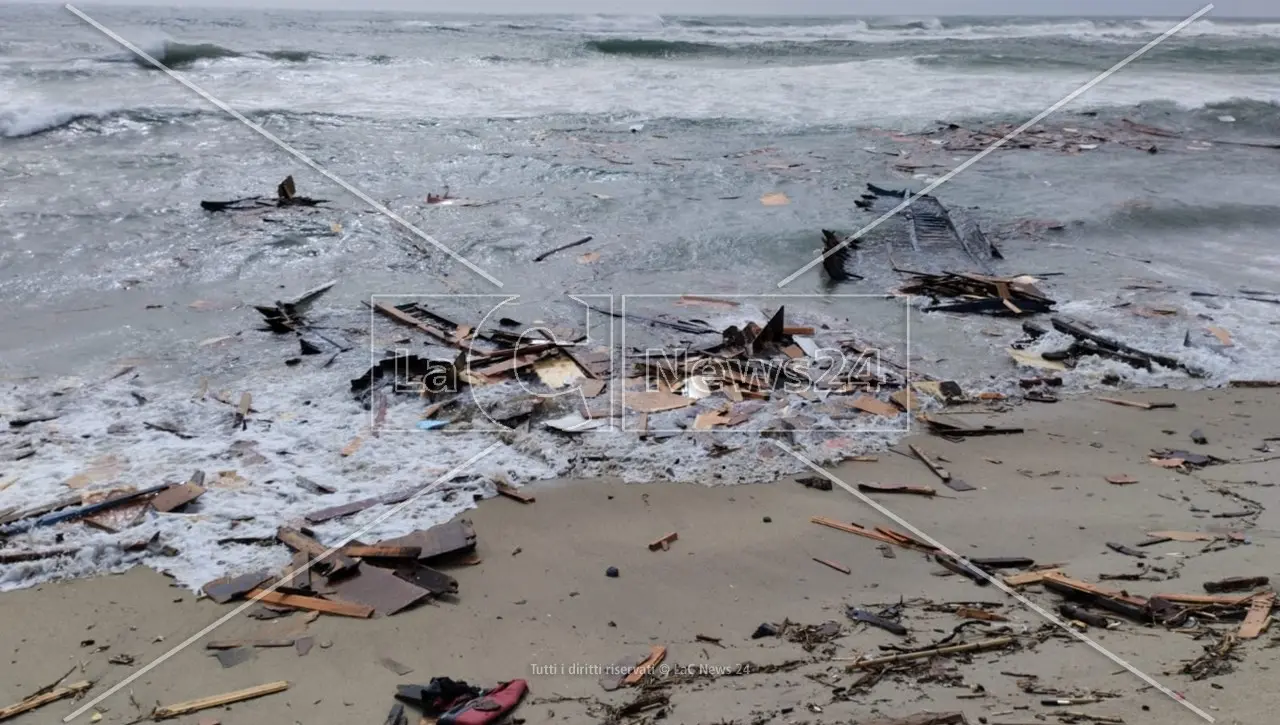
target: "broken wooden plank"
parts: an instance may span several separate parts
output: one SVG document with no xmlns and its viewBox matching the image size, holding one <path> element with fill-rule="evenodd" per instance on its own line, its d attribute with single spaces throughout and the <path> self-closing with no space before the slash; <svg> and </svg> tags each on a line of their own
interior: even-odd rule
<svg viewBox="0 0 1280 725">
<path fill-rule="evenodd" d="M 394 545 L 417 546 L 421 549 L 419 561 L 427 561 L 439 557 L 468 553 L 475 550 L 476 542 L 476 535 L 470 521 L 466 519 L 459 519 L 398 537 L 377 542 L 377 545 Z"/>
<path fill-rule="evenodd" d="M 631 686 L 635 685 L 661 663 L 666 654 L 666 649 L 664 646 L 656 645 L 651 647 L 650 655 L 634 670 L 625 677 L 623 681 L 624 685 Z"/>
<path fill-rule="evenodd" d="M 26 698 L 20 702 L 0 709 L 0 721 L 6 720 L 65 698 L 75 696 L 88 690 L 93 684 L 88 681 L 79 681 L 66 686 Z"/>
<path fill-rule="evenodd" d="M 813 557 L 813 561 L 821 564 L 847 575 L 851 574 L 851 570 L 847 567 L 837 562 L 829 560 Z"/>
<path fill-rule="evenodd" d="M 1206 582 L 1202 585 L 1206 592 L 1213 593 L 1244 591 L 1263 587 L 1269 584 L 1269 578 L 1265 576 L 1258 576 L 1254 577 L 1231 577 L 1215 581 Z"/>
<path fill-rule="evenodd" d="M 538 262 L 544 261 L 545 259 L 558 252 L 573 248 L 590 242 L 594 238 L 591 236 L 587 236 L 573 242 L 554 248 L 536 256 L 533 261 Z"/>
<path fill-rule="evenodd" d="M 156 495 L 150 502 L 153 509 L 162 513 L 168 513 L 183 507 L 190 503 L 205 493 L 205 489 L 201 486 L 194 483 L 184 483 L 170 486 Z"/>
<path fill-rule="evenodd" d="M 970 653 L 1004 648 L 1016 642 L 1016 638 L 1011 635 L 969 643 L 940 647 L 913 652 L 871 658 L 852 663 L 846 666 L 846 671 L 853 671 L 929 658 L 954 654 Z"/>
<path fill-rule="evenodd" d="M 914 444 L 908 444 L 908 447 L 915 456 L 923 463 L 941 480 L 945 483 L 951 481 L 951 474 L 944 468 Z"/>
<path fill-rule="evenodd" d="M 1267 626 L 1270 620 L 1270 614 L 1275 602 L 1275 594 L 1270 592 L 1254 598 L 1250 603 L 1248 612 L 1238 631 L 1238 636 L 1242 639 L 1253 639 L 1258 637 Z"/>
<path fill-rule="evenodd" d="M 299 595 L 286 594 L 276 591 L 269 591 L 258 589 L 248 591 L 248 598 L 270 604 L 331 614 L 359 618 L 368 618 L 373 615 L 374 609 L 368 606 Z"/>
<path fill-rule="evenodd" d="M 901 411 L 895 406 L 872 397 L 868 396 L 860 396 L 847 404 L 851 407 L 870 414 L 891 418 L 898 416 Z"/>
<path fill-rule="evenodd" d="M 998 613 L 990 612 L 984 609 L 969 607 L 959 607 L 954 612 L 957 616 L 966 619 L 995 622 L 1005 622 L 1009 621 L 1007 617 Z"/>
<path fill-rule="evenodd" d="M 329 548 L 299 530 L 284 526 L 280 526 L 275 537 L 291 549 L 305 553 L 319 564 L 324 564 L 328 566 L 327 572 L 332 576 L 341 573 L 350 573 L 360 564 L 340 551 L 329 552 Z"/>
<path fill-rule="evenodd" d="M 1061 574 L 1061 570 L 1056 569 L 1045 570 L 1019 573 L 1004 576 L 1002 579 L 1005 584 L 1013 588 L 1017 588 L 1040 583 L 1045 577 L 1051 574 Z"/>
<path fill-rule="evenodd" d="M 655 391 L 637 392 L 630 392 L 624 391 L 622 398 L 624 406 L 634 411 L 642 413 L 655 413 L 687 407 L 695 402 L 692 398 L 668 392 Z"/>
<path fill-rule="evenodd" d="M 327 578 L 327 590 L 332 592 L 336 600 L 357 605 L 366 605 L 382 616 L 390 616 L 421 601 L 430 595 L 430 591 L 402 578 L 387 570 L 378 567 L 366 566 L 353 576 L 345 576 L 339 579 Z"/>
<path fill-rule="evenodd" d="M 151 715 L 155 720 L 160 720 L 177 717 L 202 710 L 223 706 L 280 692 L 289 688 L 290 684 L 286 681 L 277 681 L 222 694 L 156 708 Z"/>
<path fill-rule="evenodd" d="M 537 500 L 533 495 L 525 493 L 513 486 L 499 482 L 495 482 L 495 486 L 498 493 L 503 496 L 517 501 L 524 504 L 529 504 L 533 503 Z"/>
<path fill-rule="evenodd" d="M 202 590 L 204 594 L 220 604 L 224 604 L 244 596 L 272 578 L 271 574 L 266 570 L 259 570 L 228 579 L 224 577 L 211 581 L 203 585 Z"/>
<path fill-rule="evenodd" d="M 921 551 L 931 552 L 937 549 L 924 542 L 920 542 L 897 532 L 885 533 L 885 529 L 871 530 L 856 524 L 848 524 L 823 517 L 814 516 L 810 519 L 812 523 L 818 524 L 885 543 Z"/>
<path fill-rule="evenodd" d="M 648 544 L 649 551 L 668 550 L 671 543 L 678 539 L 678 532 L 671 532 Z"/>
<path fill-rule="evenodd" d="M 925 486 L 897 485 L 884 485 L 872 483 L 865 483 L 859 482 L 858 489 L 865 492 L 910 494 L 931 497 L 936 495 L 936 490 L 931 487 Z"/>
<path fill-rule="evenodd" d="M 414 546 L 364 545 L 350 544 L 343 547 L 340 551 L 345 556 L 355 558 L 386 558 L 399 559 L 403 558 L 418 559 L 421 553 L 421 547 Z"/>
<path fill-rule="evenodd" d="M 856 725 L 969 725 L 969 722 L 963 712 L 945 712 L 941 713 L 924 712 L 900 718 L 881 718 L 869 721 L 859 721 Z"/>
</svg>

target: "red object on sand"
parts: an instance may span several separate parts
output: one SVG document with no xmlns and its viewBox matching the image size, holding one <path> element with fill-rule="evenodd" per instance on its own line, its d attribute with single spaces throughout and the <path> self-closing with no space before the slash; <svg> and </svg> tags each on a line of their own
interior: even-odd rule
<svg viewBox="0 0 1280 725">
<path fill-rule="evenodd" d="M 477 698 L 471 700 L 451 710 L 439 718 L 438 725 L 487 725 L 497 721 L 515 708 L 528 690 L 527 681 L 520 679 L 501 684 Z"/>
</svg>

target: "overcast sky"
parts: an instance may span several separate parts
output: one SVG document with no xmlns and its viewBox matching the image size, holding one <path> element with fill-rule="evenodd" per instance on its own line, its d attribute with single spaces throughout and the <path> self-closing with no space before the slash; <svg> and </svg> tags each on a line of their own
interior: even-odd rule
<svg viewBox="0 0 1280 725">
<path fill-rule="evenodd" d="M 284 7 L 365 10 L 378 9 L 432 12 L 511 13 L 740 14 L 757 13 L 800 14 L 914 15 L 961 15 L 970 14 L 1187 16 L 1203 6 L 1208 0 L 472 0 L 461 3 L 453 0 L 250 0 L 85 0 L 83 7 L 102 4 L 220 7 Z M 1280 0 L 1217 0 L 1209 16 L 1280 17 Z M 64 2 L 60 0 L 34 0 L 38 2 Z M 0 0 L 0 4 L 9 4 L 15 0 Z"/>
</svg>

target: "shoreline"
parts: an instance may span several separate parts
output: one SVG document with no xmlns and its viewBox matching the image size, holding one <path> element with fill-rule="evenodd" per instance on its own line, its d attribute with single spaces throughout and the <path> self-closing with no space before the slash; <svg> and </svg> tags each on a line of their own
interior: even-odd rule
<svg viewBox="0 0 1280 725">
<path fill-rule="evenodd" d="M 1039 687 L 1117 692 L 1121 697 L 1067 709 L 1143 723 L 1194 721 L 1195 715 L 1061 634 L 1035 643 L 1044 621 L 998 591 L 946 573 L 920 554 L 903 550 L 887 560 L 872 541 L 809 523 L 817 515 L 869 526 L 894 525 L 841 489 L 822 492 L 785 480 L 770 484 L 728 486 L 557 480 L 532 484 L 533 504 L 490 498 L 464 514 L 477 528 L 479 564 L 450 570 L 461 586 L 456 599 L 366 621 L 323 616 L 307 627 L 318 643 L 333 642 L 300 658 L 292 649 L 256 648 L 251 662 L 225 670 L 197 644 L 131 687 L 144 712 L 156 701 L 166 704 L 280 679 L 292 682 L 290 690 L 214 713 L 227 722 L 377 720 L 389 709 L 395 685 L 447 676 L 485 683 L 523 676 L 533 689 L 515 715 L 532 721 L 599 722 L 599 703 L 626 703 L 635 691 L 604 692 L 593 676 L 569 675 L 573 664 L 603 666 L 657 644 L 668 647 L 669 662 L 721 674 L 750 661 L 761 671 L 662 687 L 673 722 L 751 721 L 762 716 L 832 722 L 955 710 L 1003 724 L 1055 713 L 1001 672 L 1037 674 Z M 968 422 L 1025 427 L 1026 433 L 953 442 L 918 434 L 907 439 L 934 453 L 977 490 L 951 492 L 914 458 L 882 450 L 875 462 L 849 462 L 833 469 L 844 481 L 934 486 L 938 497 L 870 494 L 906 520 L 965 556 L 1023 556 L 1064 565 L 1072 577 L 1148 596 L 1162 592 L 1199 593 L 1201 582 L 1228 576 L 1270 575 L 1265 552 L 1279 532 L 1268 475 L 1274 463 L 1222 464 L 1184 475 L 1149 463 L 1152 448 L 1188 448 L 1232 460 L 1268 457 L 1251 450 L 1280 428 L 1276 390 L 1125 391 L 1126 399 L 1176 403 L 1177 408 L 1145 410 L 1074 397 L 1052 405 L 1026 404 L 997 415 L 964 415 Z M 83 659 L 85 679 L 100 679 L 91 696 L 229 610 L 170 586 L 166 578 L 138 567 L 126 574 L 58 583 L 0 595 L 0 618 L 23 626 L 5 628 L 0 640 L 15 656 L 0 669 L 0 699 L 14 702 Z M 993 602 L 1025 646 L 1019 650 L 936 660 L 931 674 L 893 674 L 849 701 L 831 696 L 857 679 L 829 657 L 856 657 L 901 639 L 846 619 L 842 606 L 885 607 L 902 599 L 912 645 L 938 640 L 964 620 L 916 602 Z M 1182 662 L 1201 655 L 1201 643 L 1186 634 L 1126 622 L 1113 631 L 1089 630 L 1089 635 L 1226 723 L 1256 723 L 1280 701 L 1265 690 L 1265 668 L 1278 664 L 1268 636 L 1242 644 L 1234 672 L 1198 682 L 1177 673 Z M 1105 542 L 1137 543 L 1151 530 L 1243 532 L 1248 542 L 1197 555 L 1206 545 L 1170 542 L 1147 549 L 1149 562 L 1110 551 Z M 760 622 L 840 623 L 842 636 L 809 652 L 782 637 L 749 639 Z M 246 636 L 267 627 L 297 627 L 301 613 L 271 623 L 236 617 L 217 636 Z M 1178 574 L 1167 581 L 1100 582 L 1102 574 L 1133 573 L 1141 561 Z M 104 722 L 127 722 L 137 715 L 123 693 L 105 702 Z M 1250 518 L 1212 518 L 1245 505 L 1217 491 L 1232 492 L 1263 507 Z M 72 711 L 65 701 L 13 721 L 20 724 Z M 1023 593 L 1052 611 L 1062 598 L 1033 586 Z M 667 551 L 650 551 L 646 544 L 672 530 L 680 534 Z M 400 677 L 377 663 L 386 656 L 414 670 Z M 106 659 L 125 652 L 137 658 L 134 667 L 109 665 Z M 1133 485 L 1109 485 L 1104 476 L 1125 473 L 1139 479 Z M 1196 447 L 1186 438 L 1193 428 L 1205 433 L 1209 444 Z M 534 675 L 532 666 L 566 668 L 564 675 Z M 847 576 L 814 560 L 833 560 L 852 570 Z M 768 673 L 766 667 L 796 660 L 806 663 Z M 609 565 L 621 569 L 617 579 L 603 575 Z M 723 649 L 695 637 L 720 637 Z"/>
</svg>

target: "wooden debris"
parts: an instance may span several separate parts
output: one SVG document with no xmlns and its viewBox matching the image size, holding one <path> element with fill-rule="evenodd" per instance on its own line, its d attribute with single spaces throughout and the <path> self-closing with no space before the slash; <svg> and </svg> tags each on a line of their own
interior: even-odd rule
<svg viewBox="0 0 1280 725">
<path fill-rule="evenodd" d="M 628 686 L 633 686 L 637 684 L 647 675 L 662 662 L 666 655 L 666 647 L 657 645 L 651 647 L 650 655 L 634 670 L 623 679 L 623 685 Z"/>
<path fill-rule="evenodd" d="M 65 698 L 75 696 L 88 690 L 93 684 L 88 681 L 82 681 L 29 697 L 17 703 L 0 709 L 0 721 L 6 720 L 36 709 Z"/>
<path fill-rule="evenodd" d="M 202 710 L 223 706 L 281 692 L 289 688 L 290 684 L 286 681 L 278 681 L 244 689 L 158 708 L 152 712 L 152 717 L 156 720 L 160 720 L 177 717 Z"/>
<path fill-rule="evenodd" d="M 1275 388 L 1280 387 L 1280 380 L 1232 380 L 1228 383 L 1230 387 L 1241 388 Z"/>
<path fill-rule="evenodd" d="M 851 574 L 851 570 L 847 567 L 837 562 L 829 560 L 813 557 L 813 561 L 821 564 L 847 575 Z"/>
<path fill-rule="evenodd" d="M 462 555 L 474 551 L 476 544 L 476 534 L 469 520 L 458 519 L 424 530 L 411 533 L 404 536 L 377 542 L 378 545 L 391 545 L 418 546 L 421 551 L 419 560 L 423 562 L 442 557 Z"/>
<path fill-rule="evenodd" d="M 644 413 L 655 413 L 687 407 L 695 402 L 692 398 L 667 392 L 652 391 L 642 392 L 624 392 L 622 398 L 624 405 L 634 411 Z"/>
<path fill-rule="evenodd" d="M 284 526 L 280 526 L 277 531 L 276 537 L 287 546 L 295 551 L 303 552 L 316 561 L 318 566 L 326 567 L 330 576 L 354 571 L 358 563 L 338 550 L 326 555 L 330 549 L 299 530 Z"/>
<path fill-rule="evenodd" d="M 811 518 L 811 522 L 881 542 L 919 551 L 930 552 L 936 551 L 936 547 L 883 527 L 874 530 L 867 529 L 856 524 L 847 524 L 823 517 L 816 516 Z"/>
<path fill-rule="evenodd" d="M 495 486 L 499 494 L 503 496 L 517 501 L 524 504 L 529 504 L 533 503 L 537 500 L 533 495 L 525 493 L 510 484 L 499 482 L 495 482 Z"/>
<path fill-rule="evenodd" d="M 861 721 L 857 725 L 969 725 L 969 722 L 963 712 L 945 712 L 941 713 L 924 712 L 900 718 L 884 718 L 868 721 Z"/>
<path fill-rule="evenodd" d="M 378 567 L 366 566 L 353 575 L 335 579 L 331 576 L 326 579 L 326 586 L 322 591 L 332 591 L 334 599 L 350 605 L 369 606 L 377 615 L 390 616 L 419 602 L 431 595 L 430 591 L 396 575 L 391 571 Z"/>
<path fill-rule="evenodd" d="M 1010 587 L 1015 588 L 1041 583 L 1043 579 L 1050 575 L 1061 574 L 1060 570 L 1054 569 L 1048 569 L 1046 570 L 1036 571 L 1007 575 L 1002 578 L 1003 582 Z"/>
<path fill-rule="evenodd" d="M 925 274 L 916 273 L 900 293 L 927 296 L 935 300 L 934 304 L 923 309 L 929 311 L 1021 316 L 1030 314 L 1050 312 L 1055 302 L 1034 286 L 1034 278 L 1026 277 L 1003 278 L 976 274 L 962 273 Z M 937 304 L 936 299 L 945 297 L 960 300 L 947 304 Z"/>
<path fill-rule="evenodd" d="M 207 583 L 202 586 L 202 592 L 219 604 L 225 604 L 235 599 L 241 598 L 271 579 L 273 578 L 265 569 L 230 578 L 219 578 Z"/>
<path fill-rule="evenodd" d="M 915 456 L 923 463 L 941 480 L 945 483 L 951 481 L 951 474 L 938 463 L 931 458 L 918 447 L 914 444 L 908 444 L 908 447 Z"/>
<path fill-rule="evenodd" d="M 925 486 L 897 485 L 883 485 L 871 483 L 860 483 L 858 485 L 858 489 L 864 492 L 887 493 L 896 493 L 916 495 L 931 497 L 936 495 L 936 490 L 931 487 Z"/>
<path fill-rule="evenodd" d="M 1150 403 L 1110 397 L 1097 397 L 1099 401 L 1111 403 L 1117 405 L 1148 410 L 1160 408 L 1175 408 L 1177 404 L 1171 403 Z"/>
<path fill-rule="evenodd" d="M 1017 638 L 1010 636 L 1005 636 L 975 642 L 934 648 L 913 652 L 885 656 L 861 660 L 846 666 L 846 671 L 855 671 L 917 660 L 956 654 L 979 652 L 1005 648 L 1015 643 Z"/>
<path fill-rule="evenodd" d="M 1198 532 L 1166 531 L 1150 531 L 1145 533 L 1150 537 L 1181 542 L 1191 543 L 1196 542 L 1210 542 L 1222 537 L 1213 534 Z"/>
<path fill-rule="evenodd" d="M 1139 480 L 1127 474 L 1116 474 L 1107 476 L 1105 480 L 1110 483 L 1116 485 L 1125 485 L 1137 483 Z"/>
<path fill-rule="evenodd" d="M 162 513 L 172 512 L 187 505 L 205 493 L 205 489 L 201 486 L 194 483 L 185 483 L 171 486 L 158 493 L 150 502 L 153 509 Z"/>
<path fill-rule="evenodd" d="M 1000 614 L 987 611 L 987 610 L 968 607 L 959 607 L 954 613 L 961 618 L 995 622 L 1008 622 L 1008 618 Z"/>
<path fill-rule="evenodd" d="M 891 418 L 898 416 L 901 411 L 895 406 L 884 402 L 869 396 L 860 396 L 847 404 L 851 407 L 870 414 Z"/>
<path fill-rule="evenodd" d="M 1214 593 L 1246 591 L 1263 587 L 1269 585 L 1269 578 L 1265 576 L 1258 576 L 1254 577 L 1231 577 L 1215 581 L 1205 582 L 1203 586 L 1206 592 Z"/>
<path fill-rule="evenodd" d="M 298 595 L 286 594 L 277 591 L 269 592 L 259 589 L 253 589 L 248 592 L 248 598 L 271 604 L 299 609 L 310 610 L 330 614 L 359 618 L 370 618 L 374 612 L 373 607 L 345 602 L 335 601 Z"/>
<path fill-rule="evenodd" d="M 678 532 L 671 532 L 648 544 L 649 551 L 668 550 L 671 543 L 678 539 Z"/>
<path fill-rule="evenodd" d="M 576 247 L 590 242 L 594 238 L 591 236 L 587 236 L 573 242 L 554 248 L 543 253 L 534 258 L 533 262 L 541 262 L 555 253 Z"/>
<path fill-rule="evenodd" d="M 349 544 L 340 549 L 340 553 L 350 558 L 417 559 L 421 553 L 421 547 L 410 546 L 367 545 Z"/>
<path fill-rule="evenodd" d="M 1269 592 L 1253 599 L 1250 603 L 1247 615 L 1240 627 L 1238 633 L 1239 639 L 1253 639 L 1258 637 L 1270 622 L 1270 613 L 1275 603 L 1275 594 Z"/>
</svg>

